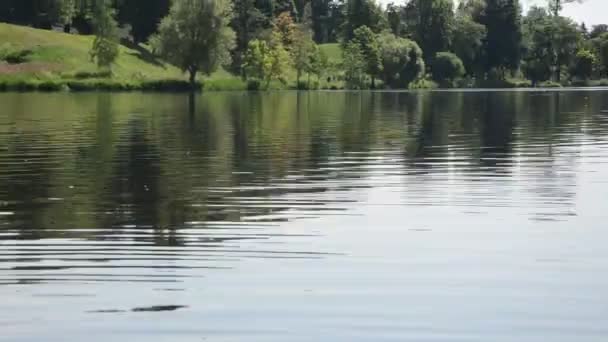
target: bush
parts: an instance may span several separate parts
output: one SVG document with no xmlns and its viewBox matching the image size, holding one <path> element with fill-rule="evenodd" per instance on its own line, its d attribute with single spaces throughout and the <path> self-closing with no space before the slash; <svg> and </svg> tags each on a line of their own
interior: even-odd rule
<svg viewBox="0 0 608 342">
<path fill-rule="evenodd" d="M 456 81 L 463 77 L 465 73 L 465 68 L 460 58 L 454 54 L 449 52 L 438 52 L 433 60 L 431 68 L 432 70 L 433 79 L 441 85 L 448 87 L 453 87 Z"/>
<path fill-rule="evenodd" d="M 28 57 L 32 54 L 32 51 L 27 49 L 23 50 L 15 49 L 12 45 L 8 44 L 3 44 L 0 48 L 0 61 L 5 61 L 10 64 L 18 64 L 23 63 L 28 61 Z"/>
<path fill-rule="evenodd" d="M 427 78 L 421 78 L 414 81 L 409 84 L 408 89 L 412 90 L 425 89 L 436 89 L 439 87 L 437 83 Z"/>
<path fill-rule="evenodd" d="M 257 79 L 251 79 L 247 81 L 247 90 L 252 91 L 257 91 L 261 89 L 261 81 Z"/>
<path fill-rule="evenodd" d="M 39 91 L 44 91 L 48 92 L 57 91 L 62 91 L 69 90 L 65 83 L 60 81 L 53 81 L 47 80 L 49 81 L 43 81 L 39 83 L 37 87 Z"/>
<path fill-rule="evenodd" d="M 561 88 L 562 86 L 560 83 L 552 81 L 543 81 L 538 84 L 538 87 L 543 88 Z"/>
<path fill-rule="evenodd" d="M 112 71 L 110 70 L 103 70 L 101 71 L 92 71 L 94 72 L 86 71 L 79 71 L 72 75 L 67 75 L 66 77 L 78 79 L 82 79 L 103 78 L 111 78 L 112 76 Z"/>
<path fill-rule="evenodd" d="M 307 81 L 301 81 L 296 84 L 296 89 L 299 90 L 316 90 L 320 88 L 319 82 L 315 80 L 309 82 Z"/>
</svg>

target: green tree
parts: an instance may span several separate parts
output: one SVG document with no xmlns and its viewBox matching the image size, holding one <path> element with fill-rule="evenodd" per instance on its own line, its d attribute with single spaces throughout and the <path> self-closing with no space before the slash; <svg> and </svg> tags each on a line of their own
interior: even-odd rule
<svg viewBox="0 0 608 342">
<path fill-rule="evenodd" d="M 294 33 L 294 38 L 293 45 L 290 51 L 292 56 L 294 67 L 296 71 L 297 83 L 299 86 L 301 74 L 304 72 L 310 71 L 313 58 L 313 54 L 315 54 L 317 50 L 316 45 L 312 39 L 309 31 L 300 26 L 296 30 Z"/>
<path fill-rule="evenodd" d="M 117 0 L 117 16 L 120 23 L 128 23 L 131 27 L 131 34 L 134 41 L 138 43 L 147 41 L 149 37 L 155 33 L 159 22 L 168 14 L 172 0 L 147 0 L 143 1 L 123 0 Z"/>
<path fill-rule="evenodd" d="M 354 31 L 354 37 L 352 42 L 359 45 L 361 51 L 364 58 L 365 67 L 365 71 L 371 78 L 371 84 L 372 88 L 375 88 L 375 79 L 380 73 L 382 69 L 380 50 L 376 35 L 368 26 L 361 26 Z"/>
<path fill-rule="evenodd" d="M 521 61 L 522 39 L 522 31 L 521 8 L 519 0 L 486 0 L 486 6 L 480 22 L 486 26 L 487 32 L 485 45 L 486 65 L 486 71 L 496 68 L 500 70 L 509 69 L 513 70 L 517 69 Z M 502 74 L 504 78 L 504 71 Z"/>
<path fill-rule="evenodd" d="M 308 64 L 308 68 L 306 71 L 308 75 L 313 74 L 317 76 L 317 80 L 321 79 L 327 71 L 329 69 L 330 65 L 329 59 L 326 53 L 321 49 L 320 49 L 318 45 L 314 45 L 313 53 L 310 56 L 310 60 Z"/>
<path fill-rule="evenodd" d="M 451 44 L 454 18 L 454 6 L 452 0 L 411 0 L 406 7 L 406 14 L 408 25 L 410 28 L 412 36 L 422 49 L 425 55 L 425 59 L 429 61 L 434 57 L 437 52 L 448 50 Z"/>
<path fill-rule="evenodd" d="M 243 62 L 243 55 L 247 49 L 250 41 L 259 37 L 261 32 L 266 28 L 267 22 L 267 18 L 260 9 L 256 7 L 256 0 L 233 0 L 234 7 L 233 9 L 234 15 L 230 25 L 236 34 L 236 45 L 232 55 L 232 70 L 240 73 Z"/>
<path fill-rule="evenodd" d="M 284 76 L 289 66 L 290 55 L 282 45 L 278 37 L 274 37 L 271 43 L 261 40 L 254 40 L 249 43 L 249 46 L 244 56 L 244 61 L 243 68 L 245 69 L 247 77 L 257 79 L 265 82 L 265 87 L 268 88 L 272 80 L 278 79 L 284 81 Z"/>
<path fill-rule="evenodd" d="M 425 69 L 425 65 L 423 57 L 423 53 L 419 46 L 413 41 L 400 37 L 388 32 L 384 32 L 378 37 L 382 66 L 382 78 L 385 84 L 394 88 L 403 88 L 408 87 L 409 83 L 423 76 Z"/>
<path fill-rule="evenodd" d="M 592 51 L 585 49 L 581 49 L 576 53 L 572 69 L 572 74 L 578 78 L 587 80 L 592 77 L 593 72 L 595 64 L 596 66 L 597 59 L 595 55 Z"/>
<path fill-rule="evenodd" d="M 604 24 L 599 24 L 601 25 L 597 25 L 593 26 L 591 31 L 589 34 L 589 38 L 592 39 L 596 38 L 605 33 L 608 33 L 608 25 Z"/>
<path fill-rule="evenodd" d="M 464 64 L 468 74 L 472 75 L 481 73 L 483 69 L 484 43 L 487 31 L 485 26 L 479 23 L 475 22 L 470 14 L 459 12 L 456 18 L 453 32 L 452 49 L 455 54 L 461 59 Z"/>
<path fill-rule="evenodd" d="M 344 43 L 346 43 L 353 39 L 355 30 L 360 27 L 365 26 L 369 27 L 372 31 L 378 33 L 383 29 L 388 27 L 381 8 L 379 6 L 374 0 L 346 0 L 345 9 L 345 21 L 342 28 L 342 38 Z"/>
<path fill-rule="evenodd" d="M 152 45 L 165 59 L 189 73 L 190 82 L 194 86 L 198 71 L 208 75 L 215 71 L 221 66 L 230 63 L 230 51 L 234 47 L 235 33 L 229 26 L 232 15 L 232 3 L 228 0 L 174 0 L 169 15 L 162 20 L 159 26 L 158 34 L 152 38 Z"/>
<path fill-rule="evenodd" d="M 366 65 L 364 61 L 364 56 L 362 51 L 360 45 L 352 42 L 346 44 L 343 50 L 343 67 L 345 84 L 348 88 L 355 89 L 361 89 L 365 87 Z"/>
<path fill-rule="evenodd" d="M 535 84 L 550 79 L 553 67 L 556 63 L 556 55 L 552 38 L 551 39 L 552 29 L 551 17 L 548 12 L 543 8 L 539 7 L 532 7 L 523 21 L 523 34 L 524 58 L 523 70 L 526 76 Z"/>
<path fill-rule="evenodd" d="M 115 19 L 115 11 L 111 6 L 111 2 L 107 0 L 94 0 L 92 4 L 92 21 L 95 37 L 90 53 L 91 57 L 97 64 L 100 68 L 111 68 L 111 66 L 119 55 L 119 46 L 118 25 Z"/>
<path fill-rule="evenodd" d="M 294 43 L 296 38 L 295 38 L 297 27 L 293 19 L 292 15 L 288 12 L 283 12 L 277 16 L 273 22 L 273 32 L 275 32 L 279 38 L 280 41 L 283 46 L 284 47 L 289 50 Z"/>
<path fill-rule="evenodd" d="M 442 85 L 451 87 L 455 85 L 455 82 L 463 77 L 465 73 L 464 65 L 458 56 L 449 52 L 438 52 L 436 55 L 432 63 L 431 69 L 432 71 L 433 79 Z"/>
<path fill-rule="evenodd" d="M 598 57 L 598 64 L 601 77 L 602 76 L 606 76 L 608 73 L 608 31 L 590 40 L 591 45 L 595 52 Z"/>
<path fill-rule="evenodd" d="M 554 66 L 556 74 L 556 78 L 558 82 L 561 81 L 561 77 L 564 70 L 568 68 L 573 63 L 577 53 L 578 47 L 582 40 L 582 34 L 578 28 L 577 24 L 572 20 L 568 18 L 558 16 L 558 17 L 553 16 L 551 19 L 551 23 L 550 38 L 554 47 L 556 58 Z"/>
</svg>

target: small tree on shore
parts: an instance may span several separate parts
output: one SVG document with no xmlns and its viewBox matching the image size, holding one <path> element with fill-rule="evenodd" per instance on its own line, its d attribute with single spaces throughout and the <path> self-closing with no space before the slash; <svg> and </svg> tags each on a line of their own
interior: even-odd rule
<svg viewBox="0 0 608 342">
<path fill-rule="evenodd" d="M 115 12 L 111 5 L 110 1 L 104 0 L 97 0 L 92 2 L 92 9 L 91 13 L 93 26 L 95 37 L 90 53 L 91 59 L 95 61 L 100 68 L 110 68 L 119 55 L 119 44 L 118 25 L 115 19 Z"/>
<path fill-rule="evenodd" d="M 158 33 L 151 40 L 153 47 L 162 57 L 189 73 L 189 80 L 193 87 L 196 82 L 196 74 L 201 71 L 208 76 L 220 67 L 230 62 L 230 52 L 235 43 L 235 33 L 229 26 L 232 16 L 232 2 L 228 0 L 174 0 L 169 15 L 162 20 L 159 26 Z"/>
</svg>

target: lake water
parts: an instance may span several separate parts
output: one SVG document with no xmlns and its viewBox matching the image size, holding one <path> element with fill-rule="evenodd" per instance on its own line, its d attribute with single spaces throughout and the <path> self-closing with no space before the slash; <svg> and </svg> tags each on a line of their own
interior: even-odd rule
<svg viewBox="0 0 608 342">
<path fill-rule="evenodd" d="M 500 341 L 607 341 L 608 326 L 608 90 L 571 91 L 370 93 L 327 92 L 212 93 L 195 96 L 154 94 L 0 94 L 0 341 L 147 341 Z"/>
</svg>

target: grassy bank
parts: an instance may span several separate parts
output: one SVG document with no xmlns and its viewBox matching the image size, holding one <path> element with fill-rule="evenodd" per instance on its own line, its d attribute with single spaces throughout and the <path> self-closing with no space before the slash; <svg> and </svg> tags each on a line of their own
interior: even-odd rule
<svg viewBox="0 0 608 342">
<path fill-rule="evenodd" d="M 115 91 L 183 91 L 192 89 L 184 73 L 154 56 L 146 45 L 120 45 L 120 54 L 111 72 L 102 72 L 91 60 L 89 53 L 93 40 L 92 36 L 71 35 L 60 32 L 36 29 L 22 26 L 0 23 L 0 91 L 90 91 L 94 90 Z M 219 71 L 209 77 L 200 77 L 196 88 L 210 91 L 231 90 L 258 90 L 262 85 L 245 81 L 225 71 Z M 332 61 L 339 61 L 341 57 L 340 47 L 336 44 L 326 44 L 323 48 Z M 297 87 L 294 74 L 286 85 L 276 81 L 270 84 L 270 89 L 293 89 Z M 314 80 L 310 84 L 315 88 L 337 89 L 342 86 Z M 306 88 L 310 86 L 306 79 L 300 86 Z"/>
</svg>

